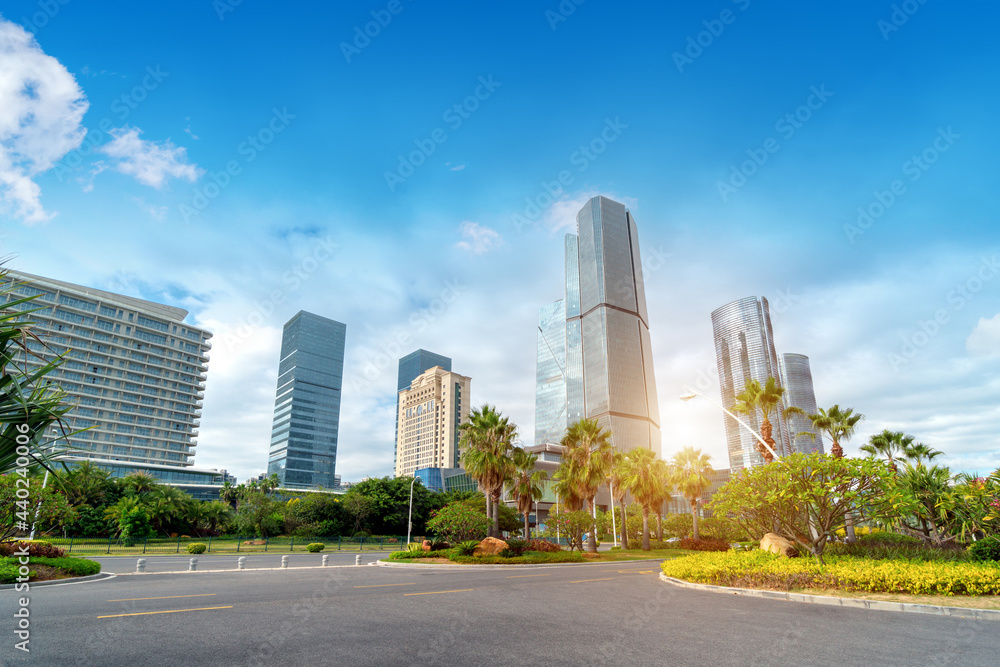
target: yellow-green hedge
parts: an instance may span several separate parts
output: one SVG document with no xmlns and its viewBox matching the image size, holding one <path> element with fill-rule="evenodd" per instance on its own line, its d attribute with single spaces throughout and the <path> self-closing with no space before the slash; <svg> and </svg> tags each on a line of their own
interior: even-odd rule
<svg viewBox="0 0 1000 667">
<path fill-rule="evenodd" d="M 684 580 L 717 585 L 788 590 L 795 588 L 833 588 L 856 591 L 919 594 L 968 595 L 1000 595 L 1000 565 L 991 563 L 859 559 L 847 556 L 827 556 L 825 566 L 808 557 L 792 559 L 779 557 L 763 551 L 743 552 L 699 553 L 664 562 L 661 568 L 666 575 Z"/>
</svg>

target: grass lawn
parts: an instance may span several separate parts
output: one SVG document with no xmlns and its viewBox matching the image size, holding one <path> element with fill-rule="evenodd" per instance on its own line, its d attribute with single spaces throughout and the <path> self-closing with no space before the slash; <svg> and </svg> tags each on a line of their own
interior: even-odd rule
<svg viewBox="0 0 1000 667">
<path fill-rule="evenodd" d="M 65 557 L 55 558 L 32 556 L 27 566 L 30 572 L 30 582 L 43 581 L 96 574 L 101 571 L 101 564 L 86 559 Z M 0 558 L 0 584 L 15 583 L 20 575 L 19 569 L 21 565 L 18 557 Z"/>
<path fill-rule="evenodd" d="M 109 543 L 108 538 L 65 538 L 44 537 L 40 539 L 66 550 L 68 555 L 81 556 L 164 554 L 187 554 L 187 544 L 204 543 L 208 549 L 205 553 L 233 554 L 273 552 L 277 553 L 304 552 L 307 544 L 317 542 L 325 544 L 324 553 L 339 551 L 383 551 L 398 550 L 401 546 L 399 541 L 381 540 L 374 538 L 362 542 L 356 539 L 320 538 L 299 538 L 281 537 L 271 538 L 266 541 L 224 537 L 220 538 L 150 538 L 146 540 L 136 540 L 131 546 L 113 538 Z"/>
</svg>

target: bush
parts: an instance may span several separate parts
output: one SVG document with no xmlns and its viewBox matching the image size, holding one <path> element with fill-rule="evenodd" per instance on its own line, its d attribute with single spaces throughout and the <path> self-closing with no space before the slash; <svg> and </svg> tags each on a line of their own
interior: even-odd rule
<svg viewBox="0 0 1000 667">
<path fill-rule="evenodd" d="M 739 552 L 695 554 L 663 562 L 661 568 L 666 575 L 686 580 L 717 585 L 788 590 L 800 588 L 839 589 L 853 591 L 916 594 L 968 595 L 1000 595 L 1000 568 L 991 563 L 893 560 L 875 561 L 847 556 L 827 556 L 825 566 L 812 559 L 787 559 L 757 549 L 750 552 Z"/>
<path fill-rule="evenodd" d="M 524 551 L 537 552 L 558 552 L 562 551 L 562 547 L 555 543 L 540 539 L 532 539 L 527 541 L 527 545 Z"/>
<path fill-rule="evenodd" d="M 923 544 L 919 539 L 891 533 L 875 533 L 860 538 L 854 543 L 834 543 L 827 546 L 824 553 L 877 560 L 896 560 L 901 559 L 921 561 L 968 561 L 971 554 L 961 549 L 932 547 Z"/>
<path fill-rule="evenodd" d="M 676 543 L 676 548 L 698 551 L 730 551 L 730 544 L 721 540 L 704 538 L 697 540 L 690 538 L 685 538 Z"/>
<path fill-rule="evenodd" d="M 406 551 L 396 551 L 390 554 L 388 560 L 402 560 L 424 558 L 448 558 L 454 553 L 452 549 L 436 551 L 423 551 L 419 549 L 415 551 L 410 550 Z"/>
<path fill-rule="evenodd" d="M 6 557 L 21 551 L 25 545 L 28 549 L 28 553 L 31 558 L 41 557 L 58 558 L 65 556 L 65 551 L 45 541 L 25 541 L 0 543 L 0 556 Z"/>
<path fill-rule="evenodd" d="M 322 551 L 326 546 L 322 543 L 311 543 L 306 546 L 306 550 L 311 553 L 317 553 Z"/>
<path fill-rule="evenodd" d="M 455 548 L 456 554 L 463 556 L 472 556 L 474 551 L 479 545 L 479 541 L 474 540 L 470 540 L 459 543 Z"/>
<path fill-rule="evenodd" d="M 969 554 L 971 559 L 976 562 L 991 562 L 1000 561 L 1000 538 L 993 536 L 978 540 L 971 545 L 969 549 Z"/>
<path fill-rule="evenodd" d="M 100 563 L 86 559 L 67 557 L 32 557 L 29 566 L 42 565 L 58 569 L 72 576 L 86 576 L 99 573 L 101 569 Z M 0 560 L 0 584 L 7 583 L 14 583 L 19 574 L 19 564 L 17 558 L 7 558 Z"/>
<path fill-rule="evenodd" d="M 359 539 L 364 538 L 366 539 L 371 537 L 371 535 L 368 531 L 361 530 L 357 532 L 352 536 L 355 539 Z"/>
<path fill-rule="evenodd" d="M 510 551 L 512 556 L 516 557 L 524 554 L 524 552 L 528 550 L 529 541 L 522 539 L 512 538 L 507 540 L 508 548 L 503 551 Z"/>
<path fill-rule="evenodd" d="M 191 543 L 187 545 L 187 550 L 189 554 L 201 554 L 205 552 L 207 548 L 206 544 L 202 543 Z"/>
<path fill-rule="evenodd" d="M 521 557 L 508 557 L 500 555 L 491 556 L 487 555 L 478 557 L 462 556 L 452 552 L 450 559 L 454 562 L 465 564 L 535 564 L 585 562 L 586 560 L 580 552 L 561 551 L 558 553 L 525 552 Z"/>
<path fill-rule="evenodd" d="M 450 549 L 451 545 L 445 541 L 436 540 L 431 542 L 431 551 L 437 551 Z"/>
</svg>

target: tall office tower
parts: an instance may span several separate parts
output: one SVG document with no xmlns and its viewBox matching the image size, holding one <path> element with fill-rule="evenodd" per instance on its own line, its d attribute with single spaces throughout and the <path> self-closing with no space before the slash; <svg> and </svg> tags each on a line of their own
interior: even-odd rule
<svg viewBox="0 0 1000 667">
<path fill-rule="evenodd" d="M 563 306 L 565 310 L 565 421 L 556 429 L 559 402 L 540 383 L 550 364 L 549 351 L 540 339 L 536 409 L 542 408 L 542 415 L 536 414 L 536 422 L 547 422 L 546 433 L 561 436 L 566 426 L 582 418 L 597 419 L 600 424 L 611 431 L 615 445 L 625 451 L 639 446 L 650 448 L 659 456 L 661 449 L 660 425 L 636 223 L 625 206 L 599 195 L 587 202 L 577 215 L 578 235 L 566 235 L 566 291 Z M 553 332 L 547 339 L 558 338 L 556 323 L 548 322 Z M 560 359 L 558 351 L 551 358 Z"/>
<path fill-rule="evenodd" d="M 558 443 L 565 433 L 567 425 L 566 372 L 566 324 L 565 301 L 561 299 L 540 309 L 537 336 L 537 348 L 535 422 L 535 444 L 550 443 Z"/>
<path fill-rule="evenodd" d="M 283 331 L 268 468 L 268 473 L 278 473 L 281 486 L 288 488 L 335 488 L 337 484 L 335 473 L 346 333 L 345 324 L 301 310 L 285 324 Z"/>
<path fill-rule="evenodd" d="M 747 380 L 754 379 L 764 385 L 770 376 L 781 382 L 767 298 L 748 297 L 722 306 L 711 313 L 717 358 L 722 404 L 729 410 L 734 403 L 736 395 L 744 391 Z M 764 460 L 758 451 L 756 438 L 729 416 L 724 416 L 730 464 L 733 471 L 762 464 Z M 780 457 L 790 452 L 787 423 L 779 414 L 773 416 L 774 449 Z M 748 415 L 743 419 L 759 433 L 759 420 L 756 415 Z"/>
<path fill-rule="evenodd" d="M 798 407 L 808 415 L 818 413 L 809 359 L 805 354 L 783 353 L 779 359 L 779 368 L 781 376 L 781 386 L 786 389 L 785 402 L 787 407 Z M 789 434 L 793 452 L 802 453 L 825 453 L 821 434 L 805 415 L 791 415 L 788 421 Z"/>
<path fill-rule="evenodd" d="M 419 349 L 400 359 L 398 364 L 397 393 L 396 427 L 394 443 L 398 444 L 399 424 L 399 392 L 409 387 L 414 379 L 429 369 L 438 366 L 447 371 L 451 371 L 453 361 L 449 358 L 423 349 Z M 394 468 L 398 453 L 394 445 Z"/>
<path fill-rule="evenodd" d="M 25 318 L 36 323 L 33 328 L 45 345 L 29 340 L 30 348 L 48 361 L 66 352 L 65 362 L 46 377 L 60 384 L 76 407 L 65 418 L 71 431 L 92 427 L 71 437 L 74 457 L 166 466 L 192 466 L 206 379 L 210 332 L 184 323 L 187 310 L 12 270 L 7 279 L 18 285 L 5 302 L 25 296 L 36 296 L 34 301 L 15 307 L 20 310 L 36 310 Z M 42 364 L 39 358 L 27 357 L 29 368 Z"/>
<path fill-rule="evenodd" d="M 471 378 L 435 366 L 422 373 L 398 394 L 398 417 L 397 454 L 395 468 L 395 476 L 412 476 L 417 469 L 432 467 L 437 468 L 455 468 L 460 466 L 459 426 L 468 420 Z"/>
</svg>

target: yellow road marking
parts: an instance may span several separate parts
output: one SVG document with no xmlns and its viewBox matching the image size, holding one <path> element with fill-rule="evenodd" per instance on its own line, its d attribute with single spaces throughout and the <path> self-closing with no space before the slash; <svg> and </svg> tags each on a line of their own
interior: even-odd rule
<svg viewBox="0 0 1000 667">
<path fill-rule="evenodd" d="M 604 581 L 613 580 L 613 578 L 604 578 L 600 579 L 595 579 L 583 580 L 571 581 L 568 583 L 583 583 L 587 582 Z"/>
<path fill-rule="evenodd" d="M 534 574 L 530 575 L 518 575 L 505 577 L 508 578 L 520 578 L 531 577 L 552 576 L 549 574 Z"/>
<path fill-rule="evenodd" d="M 107 602 L 133 601 L 146 600 L 164 599 L 181 598 L 205 596 L 213 596 L 217 594 L 212 593 L 210 594 L 202 594 L 182 595 L 170 596 L 152 597 L 140 598 L 122 599 L 110 600 Z"/>
<path fill-rule="evenodd" d="M 211 610 L 234 608 L 230 605 L 228 606 L 212 607 L 174 610 L 156 611 L 132 613 L 98 616 L 97 619 L 120 617 L 146 615 L 160 614 L 186 612 L 190 611 Z"/>
<path fill-rule="evenodd" d="M 374 585 L 354 586 L 354 588 L 370 588 L 379 587 L 398 586 L 415 585 L 415 583 L 395 583 L 393 584 Z"/>
<path fill-rule="evenodd" d="M 452 593 L 463 592 L 469 592 L 475 589 L 458 589 L 460 590 L 442 591 L 429 592 L 413 593 L 408 593 L 403 596 L 412 596 L 418 595 L 437 594 Z"/>
</svg>

